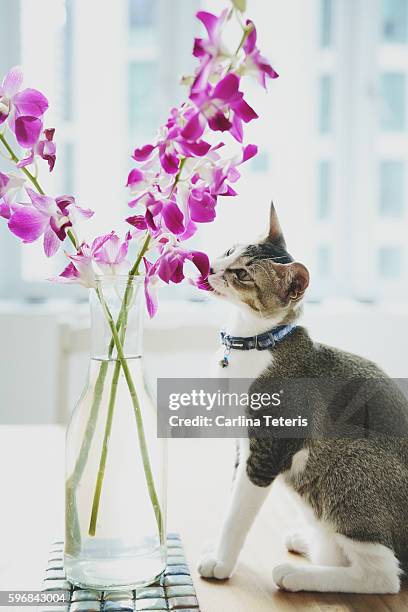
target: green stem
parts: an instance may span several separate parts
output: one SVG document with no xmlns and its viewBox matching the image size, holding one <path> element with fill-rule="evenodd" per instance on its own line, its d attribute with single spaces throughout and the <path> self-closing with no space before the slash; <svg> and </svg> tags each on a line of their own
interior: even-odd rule
<svg viewBox="0 0 408 612">
<path fill-rule="evenodd" d="M 123 351 L 121 340 L 118 333 L 117 328 L 110 311 L 99 288 L 97 288 L 97 294 L 103 309 L 113 337 L 117 352 L 119 361 L 123 371 L 129 391 L 135 415 L 140 449 L 148 491 L 155 515 L 159 533 L 160 541 L 163 542 L 164 534 L 163 530 L 164 528 L 162 515 L 160 505 L 155 487 L 144 430 L 140 405 L 135 387 L 128 364 Z"/>
<path fill-rule="evenodd" d="M 116 392 L 113 396 L 111 391 L 111 400 L 109 405 L 107 421 L 105 428 L 104 443 L 102 452 L 104 456 L 101 456 L 94 495 L 89 530 L 89 535 L 94 536 L 96 532 L 96 526 L 101 492 L 103 483 L 107 453 L 107 448 L 112 421 L 116 397 Z M 122 347 L 124 339 L 127 322 L 128 310 L 133 294 L 133 289 L 132 280 L 133 276 L 138 274 L 139 265 L 143 257 L 149 246 L 151 237 L 147 233 L 135 263 L 129 273 L 129 278 L 116 324 L 116 328 L 118 332 L 122 329 L 121 336 Z M 117 386 L 117 382 L 120 371 L 120 362 L 118 361 L 113 375 L 112 384 Z M 111 358 L 114 346 L 114 338 L 112 337 L 109 345 L 108 356 Z M 106 442 L 106 452 L 105 449 L 105 440 Z"/>
<path fill-rule="evenodd" d="M 108 451 L 108 447 L 112 426 L 114 409 L 118 386 L 118 382 L 121 365 L 120 361 L 116 361 L 112 380 L 105 430 L 102 446 L 102 451 L 100 459 L 98 474 L 96 483 L 93 501 L 89 529 L 89 535 L 94 537 L 96 530 L 96 526 L 98 514 L 103 481 L 105 472 Z"/>
<path fill-rule="evenodd" d="M 242 48 L 248 36 L 252 30 L 253 26 L 242 26 L 243 28 L 243 34 L 239 44 L 234 54 L 233 58 L 237 57 L 238 54 Z M 227 70 L 227 74 L 233 67 L 233 60 L 232 60 Z"/>
<path fill-rule="evenodd" d="M 13 161 L 16 165 L 20 161 L 8 142 L 4 135 L 5 134 L 0 134 L 0 140 L 8 152 L 10 156 L 11 161 Z M 45 195 L 45 193 L 41 187 L 37 179 L 28 169 L 24 167 L 25 168 L 21 168 L 22 171 L 32 183 L 36 188 L 41 195 Z"/>
<path fill-rule="evenodd" d="M 78 251 L 79 245 L 74 233 L 71 229 L 68 229 L 67 231 L 67 235 L 69 239 L 73 245 L 76 251 Z"/>
<path fill-rule="evenodd" d="M 133 276 L 138 275 L 139 271 L 139 267 L 142 259 L 149 247 L 151 239 L 151 236 L 148 232 L 146 235 L 140 251 L 132 268 L 129 273 L 129 276 Z M 126 293 L 125 296 L 126 298 Z"/>
<path fill-rule="evenodd" d="M 90 536 L 94 536 L 96 532 L 96 527 L 103 483 L 105 472 L 109 441 L 111 432 L 119 378 L 121 365 L 118 359 L 115 364 L 111 387 L 109 403 L 102 449 L 93 501 L 89 528 L 88 532 Z M 124 341 L 127 326 L 128 308 L 128 300 L 132 299 L 125 295 L 131 285 L 129 281 L 125 294 L 121 310 L 116 326 L 117 330 L 120 331 L 120 338 L 122 346 Z M 109 347 L 109 356 L 110 358 L 113 350 L 113 337 Z M 125 310 L 122 315 L 123 306 Z"/>
<path fill-rule="evenodd" d="M 73 536 L 66 539 L 66 548 L 69 544 L 73 545 L 74 541 L 79 547 L 80 543 L 80 532 L 77 508 L 76 503 L 76 489 L 79 482 L 80 481 L 88 459 L 90 447 L 93 439 L 98 414 L 103 395 L 103 390 L 108 367 L 108 361 L 103 361 L 100 367 L 93 394 L 93 400 L 88 420 L 86 425 L 83 439 L 78 457 L 71 475 L 67 480 L 66 487 L 66 501 L 67 523 L 75 533 Z M 77 551 L 65 549 L 67 553 L 74 555 Z"/>
<path fill-rule="evenodd" d="M 92 439 L 94 431 L 94 426 L 102 399 L 103 395 L 103 390 L 108 367 L 108 361 L 103 361 L 101 364 L 95 385 L 93 395 L 93 402 L 91 407 L 90 416 L 85 429 L 84 438 L 88 443 L 82 446 L 71 477 L 71 480 L 77 484 L 81 478 L 88 456 L 90 443 Z"/>
</svg>

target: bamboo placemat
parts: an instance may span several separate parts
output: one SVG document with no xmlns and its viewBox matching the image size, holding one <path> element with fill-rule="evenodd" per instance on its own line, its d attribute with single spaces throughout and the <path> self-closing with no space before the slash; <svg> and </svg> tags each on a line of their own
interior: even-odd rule
<svg viewBox="0 0 408 612">
<path fill-rule="evenodd" d="M 167 541 L 168 551 L 167 568 L 159 582 L 153 585 L 130 591 L 105 591 L 87 590 L 76 587 L 66 580 L 63 564 L 63 542 L 56 542 L 52 545 L 43 586 L 44 592 L 63 591 L 67 603 L 59 605 L 48 605 L 41 608 L 41 612 L 138 612 L 149 611 L 164 612 L 181 610 L 185 612 L 200 612 L 195 590 L 185 557 L 180 538 L 178 534 L 168 534 Z"/>
</svg>

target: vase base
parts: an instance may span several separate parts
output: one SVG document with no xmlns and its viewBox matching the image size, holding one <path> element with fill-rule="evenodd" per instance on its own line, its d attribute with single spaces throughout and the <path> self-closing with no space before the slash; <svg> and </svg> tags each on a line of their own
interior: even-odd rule
<svg viewBox="0 0 408 612">
<path fill-rule="evenodd" d="M 65 554 L 64 559 L 64 564 L 67 580 L 76 586 L 87 589 L 116 591 L 117 590 L 132 590 L 152 584 L 157 581 L 164 572 L 166 567 L 165 560 L 166 556 L 165 547 L 160 547 L 150 555 L 136 554 L 131 554 L 122 557 L 93 555 L 76 557 Z"/>
<path fill-rule="evenodd" d="M 52 593 L 58 591 L 64 593 L 67 606 L 60 609 L 66 612 L 76 612 L 80 609 L 98 611 L 115 610 L 157 610 L 159 605 L 160 610 L 187 609 L 199 612 L 199 607 L 194 587 L 184 554 L 180 538 L 177 534 L 167 534 L 167 565 L 163 572 L 158 573 L 154 579 L 136 584 L 105 586 L 91 586 L 89 582 L 75 581 L 74 585 L 64 569 L 63 542 L 57 542 L 52 546 L 45 579 L 43 583 L 43 591 Z M 45 608 L 39 612 L 49 612 L 50 608 Z"/>
<path fill-rule="evenodd" d="M 142 588 L 147 587 L 160 582 L 165 572 L 164 568 L 160 573 L 154 576 L 153 578 L 138 582 L 134 582 L 130 584 L 96 584 L 87 582 L 83 583 L 78 581 L 67 574 L 66 579 L 72 584 L 74 588 L 79 589 L 115 592 L 127 591 L 131 591 Z"/>
</svg>

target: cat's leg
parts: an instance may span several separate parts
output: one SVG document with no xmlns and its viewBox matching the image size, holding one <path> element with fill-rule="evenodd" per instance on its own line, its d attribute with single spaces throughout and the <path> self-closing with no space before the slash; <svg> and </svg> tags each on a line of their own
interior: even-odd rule
<svg viewBox="0 0 408 612">
<path fill-rule="evenodd" d="M 249 440 L 242 440 L 240 452 L 240 462 L 236 471 L 231 499 L 227 513 L 223 523 L 217 545 L 213 551 L 205 554 L 199 563 L 198 570 L 201 576 L 208 578 L 226 579 L 230 577 L 237 562 L 239 554 L 245 541 L 248 532 L 271 487 L 258 487 L 250 481 L 246 470 L 247 460 L 249 453 Z"/>
<path fill-rule="evenodd" d="M 342 548 L 339 544 L 333 530 L 315 520 L 310 526 L 308 557 L 313 565 L 320 566 L 348 567 L 350 563 Z"/>
<path fill-rule="evenodd" d="M 306 556 L 314 565 L 335 566 L 347 566 L 348 562 L 341 548 L 333 536 L 332 530 L 325 529 L 317 520 L 308 513 L 302 513 L 304 521 L 300 529 L 291 533 L 286 537 L 285 544 L 288 551 L 297 553 Z"/>
<path fill-rule="evenodd" d="M 280 481 L 284 493 L 288 496 L 288 501 L 295 512 L 294 525 L 297 526 L 287 533 L 284 542 L 286 549 L 290 552 L 302 555 L 309 558 L 310 554 L 310 547 L 314 533 L 312 526 L 316 522 L 312 511 L 305 504 L 297 493 L 286 483 L 283 478 Z M 298 452 L 294 459 L 301 454 Z"/>
<path fill-rule="evenodd" d="M 310 540 L 308 536 L 304 531 L 297 530 L 287 534 L 285 540 L 285 546 L 288 551 L 294 553 L 306 556 L 309 556 Z"/>
<path fill-rule="evenodd" d="M 370 593 L 374 594 L 397 593 L 400 587 L 400 572 L 398 562 L 392 550 L 383 545 L 374 543 L 360 542 L 338 534 L 334 534 L 333 538 L 347 561 L 347 566 L 323 565 L 299 565 L 285 564 L 275 567 L 273 571 L 273 578 L 276 585 L 281 588 L 290 591 L 348 592 L 353 593 Z M 325 551 L 328 555 L 332 554 L 333 548 L 331 552 Z"/>
</svg>

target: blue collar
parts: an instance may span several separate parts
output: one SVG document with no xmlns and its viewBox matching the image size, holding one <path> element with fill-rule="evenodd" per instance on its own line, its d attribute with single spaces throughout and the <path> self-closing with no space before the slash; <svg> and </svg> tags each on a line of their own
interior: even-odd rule
<svg viewBox="0 0 408 612">
<path fill-rule="evenodd" d="M 224 332 L 221 332 L 221 341 L 225 348 L 225 353 L 224 358 L 221 363 L 225 368 L 228 364 L 228 357 L 231 350 L 249 350 L 253 349 L 260 350 L 269 350 L 274 348 L 276 344 L 280 342 L 290 334 L 297 326 L 293 324 L 289 324 L 287 325 L 281 325 L 259 335 L 248 337 L 240 337 L 228 335 Z"/>
</svg>

